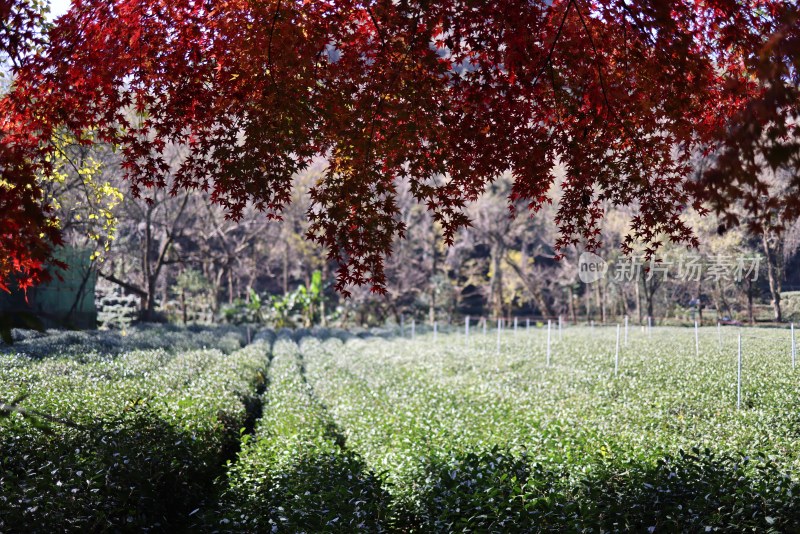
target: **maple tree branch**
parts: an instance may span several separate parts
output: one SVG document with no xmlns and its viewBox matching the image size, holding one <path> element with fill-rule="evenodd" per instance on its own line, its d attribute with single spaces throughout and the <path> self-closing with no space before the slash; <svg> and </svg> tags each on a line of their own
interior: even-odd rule
<svg viewBox="0 0 800 534">
<path fill-rule="evenodd" d="M 577 0 L 573 0 L 576 2 L 575 9 L 586 33 L 594 54 L 596 67 L 602 95 L 606 105 L 606 110 L 617 118 L 618 118 L 617 114 L 612 108 L 608 98 L 605 81 L 602 70 L 602 66 L 600 60 L 600 56 L 592 35 L 591 31 L 585 21 L 581 11 L 577 4 Z"/>
<path fill-rule="evenodd" d="M 557 43 L 560 37 L 567 19 L 570 9 L 573 3 L 573 0 L 569 0 L 565 9 L 565 11 L 553 41 L 543 63 L 533 81 L 532 86 L 536 85 L 543 74 L 548 64 L 552 61 L 552 57 Z"/>
<path fill-rule="evenodd" d="M 377 19 L 374 14 L 370 6 L 366 6 L 366 9 L 371 19 L 377 33 L 382 43 L 382 52 L 386 47 L 386 40 L 382 30 L 379 25 Z"/>
<path fill-rule="evenodd" d="M 367 149 L 364 158 L 364 169 L 368 166 L 372 149 L 374 134 L 377 118 L 382 107 L 383 101 L 379 94 L 378 104 L 377 102 L 370 120 L 370 132 Z M 421 11 L 417 10 L 414 17 L 414 25 L 411 38 L 403 57 L 402 66 L 406 64 L 415 44 Z M 401 69 L 397 68 L 388 86 L 390 88 L 394 86 L 400 76 Z M 372 15 L 368 8 L 371 18 Z M 376 25 L 376 30 L 378 30 Z"/>
<path fill-rule="evenodd" d="M 273 37 L 278 17 L 279 16 L 282 2 L 282 0 L 278 0 L 276 7 L 275 13 L 271 24 L 268 42 L 267 53 L 267 60 L 270 68 L 269 73 L 274 85 L 276 83 L 273 72 L 272 47 Z"/>
<path fill-rule="evenodd" d="M 98 274 L 103 278 L 141 297 L 146 297 L 147 293 L 140 288 L 122 280 L 118 278 L 111 274 L 107 274 L 102 272 L 103 271 L 98 271 Z"/>
<path fill-rule="evenodd" d="M 555 74 L 553 65 L 551 63 L 549 64 L 550 68 L 549 69 L 551 81 L 551 86 L 553 94 L 554 102 L 554 109 L 560 123 L 563 122 L 563 117 L 562 117 L 560 108 L 558 104 L 558 96 L 556 84 Z M 549 137 L 548 143 L 556 133 L 552 132 Z"/>
<path fill-rule="evenodd" d="M 641 22 L 626 4 L 624 0 L 620 4 L 622 8 L 630 17 L 636 27 L 641 33 L 651 46 L 655 46 L 650 36 L 646 30 L 647 29 L 642 26 Z"/>
<path fill-rule="evenodd" d="M 618 123 L 638 147 L 638 137 L 620 118 L 616 110 L 611 104 L 608 97 L 607 90 L 600 60 L 600 56 L 594 40 L 591 31 L 585 21 L 580 9 L 576 3 L 575 8 L 582 25 L 586 32 L 595 57 L 595 62 L 601 89 L 607 112 L 611 114 L 616 119 Z M 579 0 L 570 0 L 576 2 Z"/>
</svg>

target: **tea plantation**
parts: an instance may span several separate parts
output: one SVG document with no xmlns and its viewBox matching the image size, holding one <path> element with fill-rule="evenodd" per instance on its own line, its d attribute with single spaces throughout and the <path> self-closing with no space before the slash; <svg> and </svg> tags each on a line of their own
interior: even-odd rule
<svg viewBox="0 0 800 534">
<path fill-rule="evenodd" d="M 697 347 L 693 328 L 631 329 L 616 353 L 616 328 L 573 327 L 553 332 L 548 365 L 546 329 L 478 333 L 357 336 L 330 331 L 261 332 L 249 343 L 241 330 L 192 331 L 140 330 L 123 338 L 109 334 L 60 334 L 23 338 L 0 353 L 0 532 L 122 531 L 281 532 L 461 532 L 630 532 L 800 532 L 800 392 L 787 329 L 742 329 L 741 384 L 737 384 L 737 328 L 701 328 Z"/>
</svg>

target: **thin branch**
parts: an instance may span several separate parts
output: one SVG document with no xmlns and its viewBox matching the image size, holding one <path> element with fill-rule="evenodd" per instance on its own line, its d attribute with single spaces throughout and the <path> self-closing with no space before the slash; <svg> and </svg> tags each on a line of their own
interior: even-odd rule
<svg viewBox="0 0 800 534">
<path fill-rule="evenodd" d="M 18 413 L 25 417 L 29 417 L 43 419 L 50 422 L 57 423 L 76 429 L 83 430 L 88 430 L 91 428 L 79 424 L 69 420 L 49 415 L 41 412 L 20 407 L 15 404 L 7 404 L 0 402 L 0 416 L 7 416 L 13 413 Z"/>
<path fill-rule="evenodd" d="M 272 50 L 272 45 L 273 37 L 276 25 L 280 12 L 282 0 L 278 0 L 273 18 L 271 24 L 267 51 L 268 57 L 269 73 L 273 83 L 275 83 L 274 72 L 273 74 Z"/>
<path fill-rule="evenodd" d="M 585 21 L 581 11 L 576 3 L 575 9 L 588 38 L 594 54 L 596 67 L 602 95 L 606 106 L 607 112 L 617 117 L 616 113 L 613 110 L 609 101 L 608 97 L 600 59 L 600 55 L 593 38 L 591 31 Z"/>
<path fill-rule="evenodd" d="M 569 12 L 574 0 L 570 0 L 567 4 L 565 11 L 553 41 L 543 63 L 533 81 L 532 86 L 536 85 L 541 77 L 544 73 L 547 66 L 552 60 L 552 58 L 556 45 L 559 40 L 569 13 Z"/>
<path fill-rule="evenodd" d="M 136 294 L 141 297 L 147 297 L 147 293 L 140 288 L 122 280 L 118 278 L 111 274 L 107 274 L 100 271 L 98 271 L 99 276 L 111 282 L 116 284 L 125 289 L 131 292 Z"/>
<path fill-rule="evenodd" d="M 366 9 L 371 19 L 377 33 L 382 43 L 382 52 L 386 47 L 386 40 L 382 30 L 370 6 L 366 6 Z"/>
</svg>

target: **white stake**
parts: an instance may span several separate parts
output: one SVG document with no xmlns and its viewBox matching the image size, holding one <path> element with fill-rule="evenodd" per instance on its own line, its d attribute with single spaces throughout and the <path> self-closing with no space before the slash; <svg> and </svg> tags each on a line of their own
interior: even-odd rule
<svg viewBox="0 0 800 534">
<path fill-rule="evenodd" d="M 594 320 L 591 320 L 590 323 L 591 332 L 593 333 L 594 329 Z"/>
<path fill-rule="evenodd" d="M 791 323 L 791 343 L 792 365 L 793 370 L 796 364 L 796 345 L 795 334 L 794 323 Z"/>
<path fill-rule="evenodd" d="M 546 365 L 548 366 L 550 365 L 551 349 L 551 320 L 548 320 L 547 335 L 546 361 Z"/>
<path fill-rule="evenodd" d="M 648 337 L 651 338 L 652 330 L 652 317 L 650 316 L 648 316 Z"/>
<path fill-rule="evenodd" d="M 740 409 L 741 405 L 741 381 L 742 361 L 741 338 L 741 332 L 738 335 L 738 356 L 737 379 L 737 409 Z"/>
<path fill-rule="evenodd" d="M 625 327 L 624 332 L 624 343 L 626 347 L 628 343 L 628 325 L 629 319 L 627 315 L 626 315 L 624 319 L 624 323 Z"/>
<path fill-rule="evenodd" d="M 514 334 L 516 334 L 517 333 L 518 321 L 517 317 L 515 317 L 514 320 Z"/>
<path fill-rule="evenodd" d="M 618 372 L 619 360 L 620 338 L 620 326 L 621 325 L 617 324 L 616 335 L 616 341 L 615 362 L 615 366 L 614 373 L 616 378 Z"/>
<path fill-rule="evenodd" d="M 437 322 L 434 322 L 433 327 L 433 336 L 434 344 L 437 340 L 438 333 Z"/>
<path fill-rule="evenodd" d="M 698 323 L 696 319 L 694 324 L 695 328 L 695 340 L 696 356 L 699 357 L 699 340 Z"/>
<path fill-rule="evenodd" d="M 530 320 L 528 317 L 526 320 L 526 332 L 529 332 L 530 328 Z"/>
</svg>

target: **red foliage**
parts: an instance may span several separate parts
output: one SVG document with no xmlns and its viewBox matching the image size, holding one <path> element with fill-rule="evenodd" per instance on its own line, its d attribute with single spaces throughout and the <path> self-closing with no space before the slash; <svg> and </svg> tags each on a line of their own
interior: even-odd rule
<svg viewBox="0 0 800 534">
<path fill-rule="evenodd" d="M 739 225 L 739 217 L 727 209 L 736 200 L 741 200 L 747 211 L 749 228 L 759 233 L 766 226 L 781 233 L 784 222 L 796 220 L 800 215 L 800 7 L 789 2 L 778 2 L 768 6 L 765 30 L 767 37 L 746 60 L 748 69 L 759 82 L 759 92 L 732 116 L 727 129 L 718 132 L 719 139 L 716 165 L 704 173 L 698 185 L 707 193 L 709 204 L 717 211 L 725 214 L 729 225 Z"/>
<path fill-rule="evenodd" d="M 34 131 L 28 128 L 9 96 L 0 98 L 0 290 L 9 291 L 12 282 L 22 291 L 50 278 L 44 266 L 50 255 L 52 245 L 60 243 L 60 235 L 53 223 L 47 206 L 42 205 L 41 192 L 36 183 L 36 161 L 38 157 L 38 137 Z M 23 62 L 28 51 L 42 44 L 40 32 L 42 21 L 40 11 L 26 0 L 5 0 L 0 2 L 0 59 L 16 67 Z"/>
<path fill-rule="evenodd" d="M 383 257 L 404 228 L 397 215 L 395 182 L 408 178 L 414 194 L 442 224 L 447 239 L 468 222 L 462 210 L 496 176 L 510 168 L 515 178 L 511 202 L 526 201 L 533 212 L 548 200 L 554 162 L 567 167 L 558 214 L 560 249 L 583 240 L 591 250 L 600 246 L 598 226 L 607 203 L 638 205 L 633 235 L 655 250 L 661 236 L 691 244 L 696 240 L 680 216 L 689 206 L 702 210 L 705 199 L 722 209 L 732 200 L 719 174 L 696 181 L 690 159 L 701 150 L 711 154 L 724 147 L 739 154 L 751 139 L 742 133 L 751 120 L 760 124 L 797 109 L 797 64 L 790 71 L 786 57 L 797 59 L 797 22 L 779 0 L 611 0 L 501 1 L 278 0 L 78 0 L 49 34 L 49 44 L 19 70 L 12 106 L 5 110 L 31 139 L 19 144 L 33 165 L 46 165 L 42 157 L 54 128 L 67 128 L 77 135 L 91 129 L 96 140 L 119 145 L 134 193 L 144 186 L 163 186 L 172 173 L 174 188 L 203 188 L 236 219 L 249 199 L 275 218 L 290 199 L 291 177 L 320 154 L 331 161 L 326 177 L 312 189 L 311 238 L 328 248 L 330 257 L 338 263 L 338 289 L 369 282 L 376 292 L 384 289 Z M 176 171 L 167 165 L 163 152 L 172 143 L 185 144 L 188 154 Z M 2 244 L 13 255 L 26 249 Z"/>
</svg>

